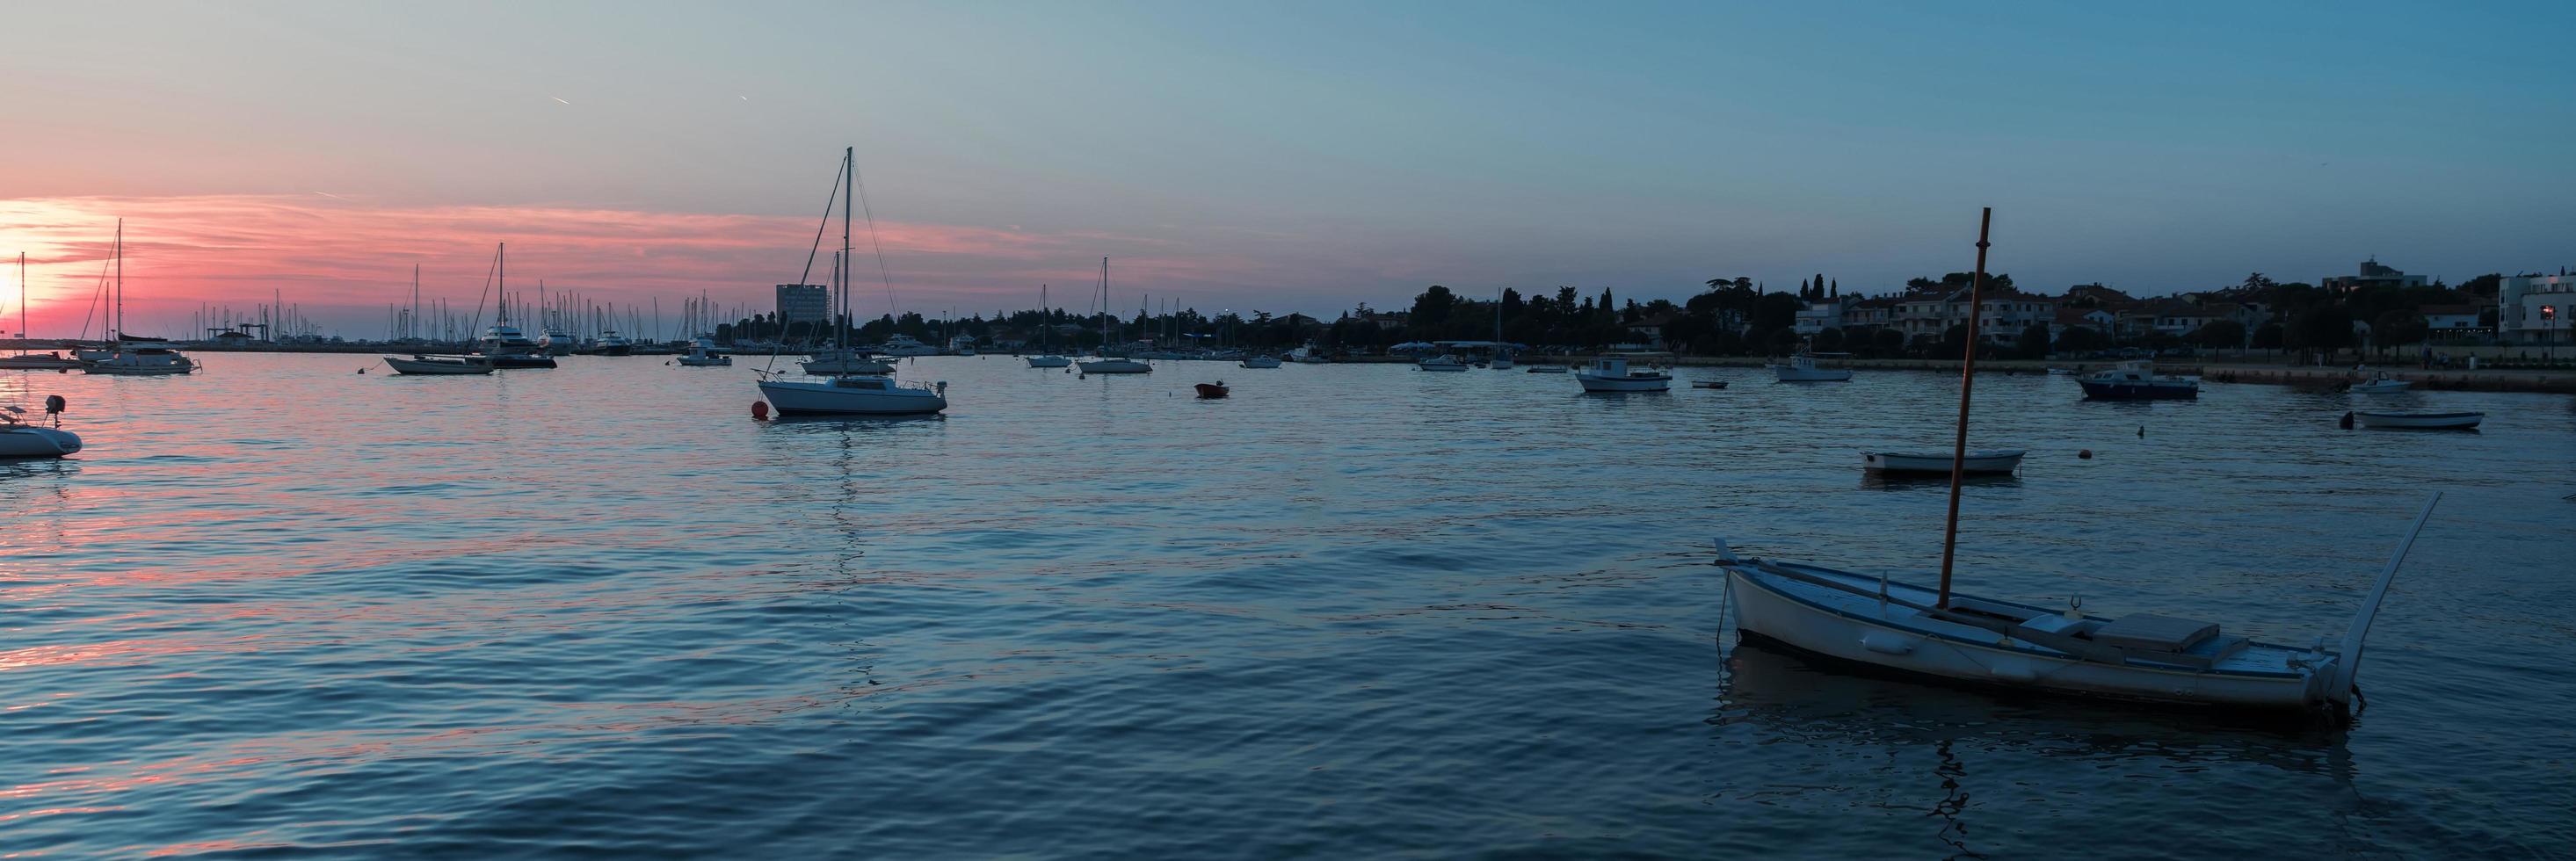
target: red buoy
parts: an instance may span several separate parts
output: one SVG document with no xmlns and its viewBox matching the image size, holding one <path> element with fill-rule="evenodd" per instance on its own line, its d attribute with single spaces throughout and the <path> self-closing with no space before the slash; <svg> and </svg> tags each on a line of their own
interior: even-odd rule
<svg viewBox="0 0 2576 861">
<path fill-rule="evenodd" d="M 751 414 L 755 420 L 765 420 L 769 417 L 770 407 L 765 401 L 755 401 L 751 407 Z"/>
</svg>

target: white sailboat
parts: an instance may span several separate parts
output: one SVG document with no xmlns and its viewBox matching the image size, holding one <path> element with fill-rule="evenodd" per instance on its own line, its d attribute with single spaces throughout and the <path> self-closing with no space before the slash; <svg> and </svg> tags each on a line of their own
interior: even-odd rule
<svg viewBox="0 0 2576 861">
<path fill-rule="evenodd" d="M 82 365 L 78 359 L 55 352 L 37 354 L 29 350 L 25 350 L 16 356 L 0 357 L 0 370 L 65 370 L 78 368 Z M 28 322 L 28 299 L 25 252 L 19 254 L 18 275 L 21 296 L 19 306 L 21 313 L 21 324 L 19 333 L 22 343 L 31 343 L 32 338 Z"/>
<path fill-rule="evenodd" d="M 1097 358 L 1084 360 L 1077 363 L 1082 374 L 1128 374 L 1149 373 L 1153 370 L 1149 363 L 1108 355 L 1111 338 L 1111 313 L 1107 310 L 1109 306 L 1108 273 L 1108 257 L 1103 257 L 1100 286 L 1103 327 L 1101 353 Z"/>
<path fill-rule="evenodd" d="M 1072 364 L 1070 359 L 1049 350 L 1042 355 L 1026 357 L 1028 368 L 1065 368 Z M 1042 349 L 1051 345 L 1051 338 L 1053 327 L 1051 320 L 1051 310 L 1046 298 L 1048 286 L 1041 284 L 1041 320 L 1040 325 Z"/>
<path fill-rule="evenodd" d="M 2410 545 L 2440 499 L 2438 492 L 2426 505 L 2350 623 L 2338 647 L 2274 645 L 2226 635 L 2216 623 L 2145 613 L 2116 618 L 2087 615 L 2075 604 L 2058 610 L 1955 593 L 1950 588 L 1975 360 L 1972 346 L 1963 365 L 1960 417 L 1952 455 L 1952 479 L 1939 585 L 1927 587 L 1813 565 L 1740 558 L 1719 540 L 1717 564 L 1725 570 L 1728 601 L 1741 637 L 1770 640 L 1796 650 L 1927 678 L 2018 690 L 2242 709 L 2340 709 L 2355 698 L 2354 681 L 2367 631 Z M 1990 209 L 1980 229 L 1978 261 L 1970 292 L 1972 308 L 1981 297 Z M 1971 316 L 1967 344 L 1977 344 L 1977 321 Z"/>
<path fill-rule="evenodd" d="M 122 272 L 122 223 L 119 219 L 115 244 L 115 346 L 108 355 L 84 366 L 84 373 L 127 376 L 168 376 L 190 374 L 200 366 L 180 353 L 174 346 L 159 339 L 132 336 L 123 331 Z"/>
<path fill-rule="evenodd" d="M 758 387 L 767 401 L 782 415 L 916 415 L 936 413 L 946 409 L 945 383 L 929 386 L 916 382 L 900 383 L 886 375 L 839 373 L 818 382 L 774 379 L 764 371 Z M 855 147 L 846 149 L 840 176 L 844 231 L 843 243 L 836 260 L 847 261 L 852 252 L 852 202 L 856 195 Z M 848 344 L 849 290 L 849 265 L 836 265 L 833 281 L 837 300 L 841 343 Z"/>
<path fill-rule="evenodd" d="M 846 313 L 836 316 L 832 345 L 798 364 L 807 374 L 826 376 L 855 374 L 874 375 L 892 374 L 895 370 L 892 365 L 872 358 L 869 351 L 853 346 Z M 834 283 L 838 284 L 849 261 L 840 253 L 836 251 Z"/>
</svg>

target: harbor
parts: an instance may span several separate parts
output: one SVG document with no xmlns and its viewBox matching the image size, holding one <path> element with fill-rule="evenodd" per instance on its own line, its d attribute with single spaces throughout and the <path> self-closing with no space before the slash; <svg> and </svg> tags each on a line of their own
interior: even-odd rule
<svg viewBox="0 0 2576 861">
<path fill-rule="evenodd" d="M 423 791 L 452 798 L 426 820 L 458 846 L 507 839 L 543 809 L 549 834 L 609 853 L 716 853 L 729 840 L 670 807 L 708 796 L 738 799 L 725 821 L 791 851 L 864 843 L 886 854 L 1042 852 L 1039 842 L 1148 832 L 1163 812 L 1189 810 L 1201 825 L 1148 843 L 1156 854 L 1208 854 L 1281 828 L 1334 830 L 1352 854 L 1458 845 L 1421 822 L 1477 821 L 1476 846 L 1532 852 L 1682 854 L 1789 839 L 1827 854 L 2047 854 L 2064 829 L 2209 821 L 2158 846 L 2186 855 L 2239 855 L 2274 845 L 2338 845 L 2399 854 L 2539 852 L 2570 838 L 2549 777 L 2576 742 L 2553 718 L 2571 702 L 2566 641 L 2538 635 L 2570 608 L 2557 580 L 2571 488 L 2527 462 L 2576 434 L 2576 410 L 2564 397 L 2452 391 L 2394 395 L 2399 406 L 2483 411 L 2476 434 L 2368 433 L 2333 426 L 2361 395 L 2213 383 L 2194 402 L 2086 402 L 2062 375 L 1981 375 L 1972 445 L 2028 450 L 2017 474 L 1967 483 L 1958 564 L 1982 592 L 2048 606 L 2191 612 L 2224 606 L 2229 634 L 2300 645 L 2340 631 L 2426 487 L 2447 492 L 2376 624 L 2364 707 L 2348 725 L 2286 726 L 1971 692 L 1856 673 L 1732 638 L 1714 548 L 1930 577 L 1947 483 L 1882 478 L 1860 468 L 1862 450 L 1945 447 L 1957 379 L 1934 371 L 1864 371 L 1848 384 L 1775 384 L 1762 369 L 1678 367 L 1670 392 L 1589 396 L 1563 376 L 1356 364 L 1084 376 L 993 355 L 901 359 L 901 374 L 948 381 L 955 403 L 934 419 L 754 421 L 755 366 L 679 370 L 654 357 L 567 357 L 557 369 L 421 379 L 352 374 L 348 356 L 241 353 L 186 378 L 0 374 L 0 385 L 61 392 L 90 447 L 78 457 L 0 465 L 16 632 L 6 660 L 20 710 L 5 758 L 63 773 L 19 784 L 46 808 L 136 810 L 113 832 L 61 813 L 19 820 L 18 840 L 106 851 L 215 839 L 331 844 L 420 821 Z M 2308 802 L 2249 820 L 2207 782 Z M 222 804 L 224 823 L 189 814 L 255 787 L 322 785 L 330 800 L 266 793 Z M 854 803 L 879 814 L 816 830 L 797 823 Z M 961 831 L 918 826 L 928 821 L 1021 821 L 1022 828 Z M 2028 792 L 2074 770 L 2091 782 L 2073 794 Z M 1194 398 L 1190 384 L 1222 378 L 1232 397 Z M 144 711 L 85 717 L 103 696 Z M 2506 740 L 2465 727 L 2533 727 Z"/>
</svg>

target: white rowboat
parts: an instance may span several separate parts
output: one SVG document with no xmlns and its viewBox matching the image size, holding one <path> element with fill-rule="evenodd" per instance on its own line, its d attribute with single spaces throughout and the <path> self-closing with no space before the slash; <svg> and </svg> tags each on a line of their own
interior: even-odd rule
<svg viewBox="0 0 2576 861">
<path fill-rule="evenodd" d="M 2474 429 L 2482 422 L 2483 412 L 2386 412 L 2352 411 L 2345 417 L 2359 427 L 2373 429 Z"/>
</svg>

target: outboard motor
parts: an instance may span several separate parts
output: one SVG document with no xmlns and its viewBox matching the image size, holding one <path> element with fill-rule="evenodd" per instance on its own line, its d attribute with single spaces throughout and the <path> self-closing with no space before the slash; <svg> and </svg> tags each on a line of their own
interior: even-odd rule
<svg viewBox="0 0 2576 861">
<path fill-rule="evenodd" d="M 45 403 L 45 412 L 52 420 L 54 426 L 59 428 L 60 422 L 59 415 L 66 411 L 67 403 L 61 394 L 47 395 Z"/>
<path fill-rule="evenodd" d="M 2350 430 L 2355 427 L 2355 417 L 2353 413 L 2348 411 L 2339 418 L 2339 425 L 2341 429 Z"/>
</svg>

